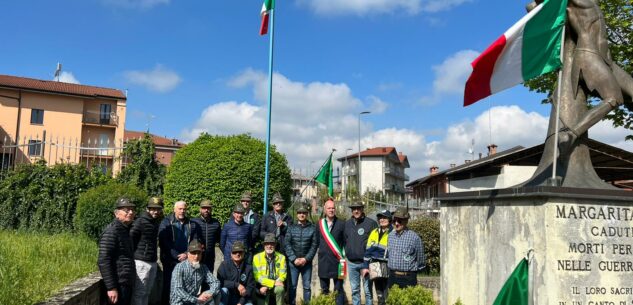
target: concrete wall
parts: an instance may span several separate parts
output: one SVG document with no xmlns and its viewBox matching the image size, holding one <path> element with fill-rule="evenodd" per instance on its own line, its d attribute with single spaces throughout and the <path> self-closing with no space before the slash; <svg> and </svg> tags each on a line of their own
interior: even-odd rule
<svg viewBox="0 0 633 305">
<path fill-rule="evenodd" d="M 106 305 L 107 303 L 105 296 L 105 287 L 102 282 L 99 272 L 95 272 L 87 276 L 76 281 L 65 287 L 58 293 L 44 302 L 37 303 L 36 305 Z"/>
<path fill-rule="evenodd" d="M 449 184 L 449 193 L 459 192 L 506 188 L 511 187 L 528 180 L 533 174 L 536 169 L 536 166 L 513 166 L 507 165 L 502 168 L 500 175 L 480 177 L 469 179 L 450 181 Z"/>
</svg>

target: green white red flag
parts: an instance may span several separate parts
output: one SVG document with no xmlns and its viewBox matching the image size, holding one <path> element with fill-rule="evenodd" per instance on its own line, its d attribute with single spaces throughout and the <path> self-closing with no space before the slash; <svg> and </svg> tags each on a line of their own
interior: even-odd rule
<svg viewBox="0 0 633 305">
<path fill-rule="evenodd" d="M 266 35 L 268 32 L 269 19 L 270 11 L 274 9 L 274 4 L 275 6 L 274 0 L 264 0 L 261 11 L 261 18 L 262 18 L 260 30 L 260 35 Z"/>
<path fill-rule="evenodd" d="M 473 70 L 465 86 L 464 99 L 464 106 L 471 105 L 479 100 L 533 78 L 556 70 L 562 65 L 560 56 L 562 44 L 561 39 L 565 24 L 567 0 L 545 0 L 516 23 L 491 45 L 476 59 L 472 63 Z"/>
</svg>

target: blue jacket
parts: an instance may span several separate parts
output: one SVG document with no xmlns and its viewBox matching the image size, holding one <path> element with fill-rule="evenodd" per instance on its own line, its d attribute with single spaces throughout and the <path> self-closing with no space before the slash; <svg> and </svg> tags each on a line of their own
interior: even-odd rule
<svg viewBox="0 0 633 305">
<path fill-rule="evenodd" d="M 199 229 L 196 223 L 185 217 L 185 221 L 183 225 L 186 233 L 186 240 L 177 238 L 177 235 L 179 231 L 178 227 L 180 223 L 175 219 L 174 214 L 171 214 L 164 218 L 159 227 L 158 235 L 159 239 L 160 255 L 161 262 L 165 265 L 173 267 L 179 263 L 178 258 L 179 254 L 187 252 L 188 245 L 194 238 L 199 240 L 198 234 Z"/>
<path fill-rule="evenodd" d="M 222 229 L 220 241 L 220 249 L 222 250 L 225 260 L 231 260 L 231 250 L 232 246 L 235 241 L 242 241 L 244 244 L 248 252 L 251 252 L 253 246 L 252 237 L 252 225 L 244 222 L 237 224 L 235 220 L 229 219 Z"/>
</svg>

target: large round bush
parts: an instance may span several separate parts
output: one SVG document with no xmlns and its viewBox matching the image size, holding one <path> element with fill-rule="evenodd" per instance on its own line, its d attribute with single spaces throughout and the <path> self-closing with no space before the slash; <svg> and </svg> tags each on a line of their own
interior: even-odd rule
<svg viewBox="0 0 633 305">
<path fill-rule="evenodd" d="M 418 219 L 409 221 L 408 227 L 419 235 L 424 243 L 424 247 L 427 267 L 425 271 L 432 274 L 440 274 L 440 223 L 438 219 L 426 217 L 423 217 Z"/>
<path fill-rule="evenodd" d="M 78 197 L 77 209 L 74 220 L 75 228 L 96 240 L 99 238 L 104 228 L 113 220 L 114 216 L 113 212 L 115 208 L 117 199 L 121 197 L 126 197 L 136 204 L 137 213 L 143 210 L 147 203 L 147 196 L 146 192 L 133 185 L 119 183 L 113 181 L 109 183 L 89 190 Z"/>
<path fill-rule="evenodd" d="M 165 186 L 165 195 L 166 213 L 172 211 L 174 201 L 183 200 L 189 203 L 189 211 L 194 215 L 198 214 L 197 204 L 203 199 L 210 199 L 214 204 L 213 215 L 223 221 L 228 218 L 230 212 L 244 191 L 251 191 L 253 198 L 252 208 L 256 211 L 261 212 L 263 199 L 265 164 L 265 143 L 248 135 L 220 136 L 213 136 L 203 133 L 198 139 L 179 150 L 176 154 L 168 170 Z M 275 192 L 279 192 L 289 205 L 292 180 L 285 156 L 276 151 L 275 147 L 271 145 L 270 163 L 269 201 Z"/>
</svg>

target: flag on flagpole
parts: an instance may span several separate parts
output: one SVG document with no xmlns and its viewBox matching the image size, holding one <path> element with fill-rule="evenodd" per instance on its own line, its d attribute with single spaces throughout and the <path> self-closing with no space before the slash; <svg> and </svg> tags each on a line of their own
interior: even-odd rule
<svg viewBox="0 0 633 305">
<path fill-rule="evenodd" d="M 491 45 L 477 58 L 472 63 L 473 71 L 466 83 L 464 95 L 464 106 L 471 105 L 479 100 L 533 78 L 555 70 L 562 65 L 560 56 L 562 43 L 561 39 L 565 24 L 567 0 L 546 0 L 536 7 L 515 24 Z"/>
<path fill-rule="evenodd" d="M 274 0 L 264 0 L 261 11 L 261 18 L 262 18 L 260 30 L 260 35 L 266 35 L 268 32 L 269 19 L 269 15 L 271 10 L 274 9 Z"/>
<path fill-rule="evenodd" d="M 328 194 L 331 198 L 333 195 L 333 188 L 332 165 L 332 155 L 331 153 L 329 157 L 319 172 L 315 177 L 314 180 L 327 186 L 328 188 Z"/>
<path fill-rule="evenodd" d="M 523 258 L 502 287 L 493 304 L 494 305 L 528 305 L 528 282 L 529 264 L 527 259 Z"/>
</svg>

